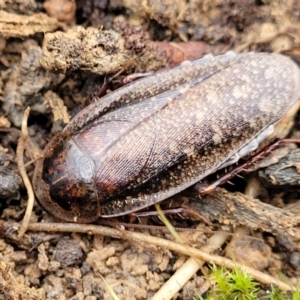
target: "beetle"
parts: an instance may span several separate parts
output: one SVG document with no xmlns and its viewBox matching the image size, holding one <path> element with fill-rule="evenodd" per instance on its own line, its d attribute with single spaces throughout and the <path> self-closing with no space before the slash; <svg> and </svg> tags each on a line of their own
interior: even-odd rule
<svg viewBox="0 0 300 300">
<path fill-rule="evenodd" d="M 186 61 L 172 69 L 161 71 L 123 87 L 95 101 L 76 115 L 63 131 L 54 136 L 45 148 L 42 157 L 38 160 L 33 177 L 33 186 L 39 202 L 44 209 L 61 219 L 72 222 L 86 223 L 95 221 L 99 217 L 107 217 L 123 215 L 146 207 L 163 200 L 183 190 L 224 166 L 234 163 L 241 157 L 256 149 L 259 143 L 272 133 L 275 125 L 289 109 L 295 105 L 300 96 L 300 72 L 296 64 L 287 57 L 279 54 L 255 53 L 236 54 L 232 52 L 217 56 L 208 55 L 193 61 Z"/>
</svg>

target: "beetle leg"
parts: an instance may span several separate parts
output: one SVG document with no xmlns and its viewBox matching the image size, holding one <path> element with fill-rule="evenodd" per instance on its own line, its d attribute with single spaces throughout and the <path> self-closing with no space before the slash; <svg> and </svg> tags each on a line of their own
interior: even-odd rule
<svg viewBox="0 0 300 300">
<path fill-rule="evenodd" d="M 152 71 L 151 72 L 141 73 L 137 73 L 131 74 L 127 76 L 123 79 L 122 83 L 125 85 L 134 81 L 138 79 L 153 75 L 156 72 Z"/>
<path fill-rule="evenodd" d="M 203 183 L 199 188 L 198 186 L 198 192 L 200 196 L 202 196 L 210 193 L 217 187 L 225 183 L 229 180 L 234 177 L 239 173 L 247 169 L 258 161 L 266 157 L 274 150 L 284 144 L 289 143 L 300 143 L 300 140 L 296 139 L 283 139 L 281 140 L 275 141 L 274 143 L 267 146 L 258 153 L 256 154 L 245 162 L 219 178 L 214 182 L 208 185 L 204 186 L 203 187 Z"/>
</svg>

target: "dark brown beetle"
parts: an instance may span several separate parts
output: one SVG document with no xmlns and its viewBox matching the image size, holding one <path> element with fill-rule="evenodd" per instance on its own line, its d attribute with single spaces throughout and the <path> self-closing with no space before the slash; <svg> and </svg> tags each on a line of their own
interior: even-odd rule
<svg viewBox="0 0 300 300">
<path fill-rule="evenodd" d="M 152 205 L 185 189 L 218 169 L 236 161 L 242 156 L 257 148 L 259 142 L 272 132 L 274 126 L 281 118 L 297 101 L 300 96 L 300 73 L 298 68 L 289 58 L 276 54 L 250 53 L 240 54 L 228 53 L 220 56 L 207 56 L 198 60 L 185 62 L 173 69 L 160 72 L 124 87 L 96 101 L 76 115 L 63 131 L 55 136 L 45 148 L 43 157 L 38 161 L 33 180 L 36 195 L 43 208 L 63 220 L 75 222 L 92 222 L 100 216 L 105 217 L 122 215 Z"/>
</svg>

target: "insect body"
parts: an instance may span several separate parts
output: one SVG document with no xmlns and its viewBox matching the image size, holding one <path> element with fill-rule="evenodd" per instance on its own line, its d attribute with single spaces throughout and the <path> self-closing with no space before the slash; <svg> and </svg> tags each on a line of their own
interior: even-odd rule
<svg viewBox="0 0 300 300">
<path fill-rule="evenodd" d="M 272 132 L 274 126 L 280 119 L 297 101 L 300 96 L 300 70 L 289 58 L 277 54 L 251 53 L 240 54 L 228 53 L 217 57 L 207 56 L 198 60 L 185 62 L 173 69 L 160 72 L 131 84 L 114 92 L 95 102 L 76 115 L 63 131 L 54 137 L 45 148 L 43 158 L 38 161 L 33 179 L 35 192 L 40 203 L 45 209 L 61 219 L 76 222 L 92 222 L 100 216 L 105 217 L 122 215 L 151 205 L 173 195 L 190 186 L 222 167 L 234 162 L 257 147 L 259 142 Z"/>
</svg>

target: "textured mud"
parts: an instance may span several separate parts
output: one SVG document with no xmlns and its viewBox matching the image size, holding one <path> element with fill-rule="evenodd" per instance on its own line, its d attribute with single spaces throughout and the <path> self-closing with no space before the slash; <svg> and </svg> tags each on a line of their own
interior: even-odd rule
<svg viewBox="0 0 300 300">
<path fill-rule="evenodd" d="M 18 228 L 15 224 L 22 220 L 27 200 L 27 196 L 15 162 L 17 145 L 23 113 L 27 106 L 32 107 L 28 126 L 29 136 L 24 157 L 26 163 L 36 158 L 54 134 L 60 131 L 79 110 L 102 92 L 103 82 L 121 70 L 121 74 L 108 82 L 108 88 L 104 94 L 120 86 L 125 75 L 137 72 L 169 68 L 187 59 L 196 58 L 208 53 L 219 54 L 231 51 L 282 52 L 299 61 L 300 37 L 300 9 L 298 1 L 200 1 L 178 1 L 177 9 L 171 0 L 157 1 L 44 1 L 3 1 L 0 5 L 0 182 L 1 213 L 0 232 L 0 299 L 112 299 L 100 274 L 104 277 L 120 299 L 151 299 L 160 288 L 188 258 L 180 254 L 129 239 L 125 232 L 122 239 L 79 233 L 66 234 L 28 231 L 20 241 L 15 238 Z M 223 255 L 276 277 L 282 273 L 296 286 L 300 277 L 299 182 L 299 155 L 297 150 L 289 149 L 282 155 L 269 160 L 265 165 L 279 161 L 279 165 L 249 175 L 243 173 L 244 179 L 233 178 L 234 186 L 226 185 L 200 201 L 192 188 L 163 203 L 163 208 L 186 207 L 195 213 L 182 213 L 170 217 L 174 226 L 192 228 L 199 227 L 199 232 L 185 232 L 179 233 L 187 243 L 198 248 L 204 246 L 214 231 L 227 231 L 231 227 L 243 226 L 250 230 L 249 237 L 233 238 L 227 249 L 219 248 L 216 254 Z M 175 296 L 179 299 L 192 299 L 199 290 L 205 291 L 209 268 L 206 264 Z M 35 222 L 57 221 L 36 204 L 30 221 Z M 256 193 L 255 199 L 244 195 L 246 184 L 255 177 L 263 182 Z M 117 219 L 126 222 L 161 225 L 161 221 L 156 217 L 137 219 L 133 216 Z M 135 229 L 156 236 L 172 239 L 169 234 L 161 230 Z M 294 139 L 299 137 L 297 117 L 292 132 Z M 277 76 L 282 76 L 282 84 L 286 82 L 285 73 L 278 67 Z M 30 162 L 27 167 L 28 174 L 32 179 L 34 165 Z M 275 95 L 274 104 L 281 95 Z M 212 175 L 208 180 L 216 179 Z"/>
</svg>

